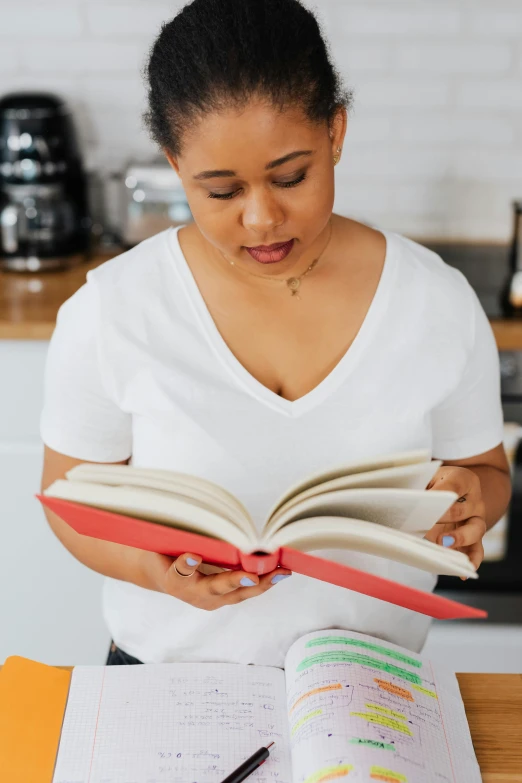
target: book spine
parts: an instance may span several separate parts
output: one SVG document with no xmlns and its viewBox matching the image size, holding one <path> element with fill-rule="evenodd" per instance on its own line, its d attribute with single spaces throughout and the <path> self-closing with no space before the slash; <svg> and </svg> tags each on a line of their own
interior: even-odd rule
<svg viewBox="0 0 522 783">
<path fill-rule="evenodd" d="M 277 552 L 269 553 L 254 553 L 248 554 L 240 553 L 240 560 L 242 569 L 248 572 L 256 574 L 260 576 L 274 570 L 278 567 L 280 550 L 275 551 Z"/>
</svg>

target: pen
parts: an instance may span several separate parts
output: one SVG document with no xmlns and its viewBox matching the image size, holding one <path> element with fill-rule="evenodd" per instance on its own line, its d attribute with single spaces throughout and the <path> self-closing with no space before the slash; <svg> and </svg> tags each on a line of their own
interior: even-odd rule
<svg viewBox="0 0 522 783">
<path fill-rule="evenodd" d="M 241 783 L 244 779 L 258 768 L 269 757 L 270 753 L 269 749 L 273 747 L 275 743 L 271 742 L 267 747 L 262 747 L 244 762 L 234 771 L 223 780 L 222 783 Z"/>
</svg>

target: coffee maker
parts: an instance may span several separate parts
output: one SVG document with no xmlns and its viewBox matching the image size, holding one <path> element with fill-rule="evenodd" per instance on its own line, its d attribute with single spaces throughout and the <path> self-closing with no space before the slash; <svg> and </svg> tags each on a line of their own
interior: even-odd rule
<svg viewBox="0 0 522 783">
<path fill-rule="evenodd" d="M 87 184 L 71 115 L 64 101 L 51 93 L 22 92 L 5 95 L 0 101 L 0 268 L 4 270 L 33 272 L 70 267 L 85 260 L 91 241 L 91 221 L 88 205 Z"/>
</svg>

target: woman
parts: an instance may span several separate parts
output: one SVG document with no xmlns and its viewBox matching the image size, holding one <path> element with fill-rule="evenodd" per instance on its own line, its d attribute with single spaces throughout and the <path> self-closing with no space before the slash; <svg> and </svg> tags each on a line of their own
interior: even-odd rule
<svg viewBox="0 0 522 783">
<path fill-rule="evenodd" d="M 237 494 L 259 524 L 278 495 L 305 474 L 347 461 L 422 447 L 444 461 L 429 489 L 454 489 L 461 499 L 428 535 L 434 541 L 466 552 L 477 567 L 483 556 L 482 537 L 509 504 L 510 484 L 502 437 L 498 358 L 492 332 L 477 299 L 464 277 L 423 246 L 390 231 L 381 231 L 333 213 L 334 167 L 341 157 L 351 100 L 329 58 L 315 17 L 296 0 L 194 0 L 163 28 L 152 49 L 148 66 L 148 127 L 182 181 L 195 222 L 162 232 L 88 273 L 86 284 L 61 307 L 49 350 L 41 431 L 45 447 L 43 489 L 79 462 L 113 462 L 199 474 Z M 425 616 L 283 570 L 260 577 L 245 572 L 201 573 L 195 552 L 172 558 L 83 537 L 47 511 L 53 532 L 79 561 L 106 576 L 103 611 L 114 642 L 108 662 L 230 661 L 281 666 L 288 646 L 299 635 L 318 628 L 339 627 L 369 633 L 419 651 L 430 626 Z M 360 568 L 430 591 L 436 581 L 432 575 L 382 559 L 351 552 L 325 554 Z"/>
</svg>

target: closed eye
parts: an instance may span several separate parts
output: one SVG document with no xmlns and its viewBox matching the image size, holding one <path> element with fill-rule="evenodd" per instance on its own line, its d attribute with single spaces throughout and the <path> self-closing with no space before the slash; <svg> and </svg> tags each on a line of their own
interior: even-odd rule
<svg viewBox="0 0 522 783">
<path fill-rule="evenodd" d="M 287 188 L 296 186 L 302 182 L 306 179 L 306 175 L 304 172 L 301 176 L 294 180 L 289 182 L 285 182 L 273 183 L 280 187 Z M 210 198 L 225 199 L 229 199 L 233 197 L 239 191 L 235 191 L 228 194 L 218 194 L 210 192 L 206 196 Z"/>
</svg>

